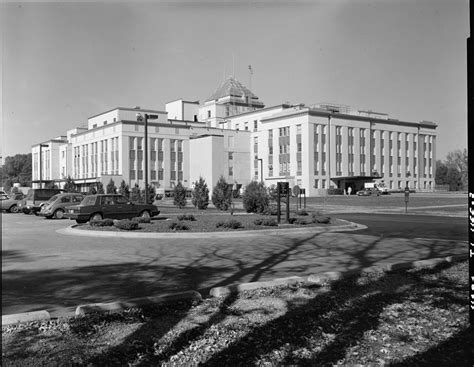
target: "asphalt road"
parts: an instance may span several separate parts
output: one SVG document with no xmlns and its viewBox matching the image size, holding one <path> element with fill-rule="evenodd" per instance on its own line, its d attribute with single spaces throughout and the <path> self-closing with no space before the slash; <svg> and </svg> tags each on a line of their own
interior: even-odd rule
<svg viewBox="0 0 474 367">
<path fill-rule="evenodd" d="M 341 218 L 367 225 L 368 229 L 356 232 L 315 234 L 307 231 L 296 234 L 267 235 L 259 234 L 252 238 L 234 238 L 178 239 L 171 237 L 164 239 L 135 239 L 83 237 L 58 234 L 56 230 L 72 224 L 69 220 L 52 220 L 20 214 L 2 214 L 2 315 L 45 309 L 56 315 L 73 312 L 78 304 L 110 301 L 194 289 L 206 292 L 212 287 L 252 281 L 265 280 L 294 275 L 306 275 L 327 271 L 355 269 L 378 264 L 407 261 L 467 253 L 467 218 L 430 216 L 367 214 L 337 214 Z"/>
</svg>

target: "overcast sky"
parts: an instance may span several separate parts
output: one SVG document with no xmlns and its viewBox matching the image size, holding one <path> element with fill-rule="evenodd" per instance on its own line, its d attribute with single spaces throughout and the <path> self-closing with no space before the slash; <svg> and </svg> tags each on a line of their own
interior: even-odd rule
<svg viewBox="0 0 474 367">
<path fill-rule="evenodd" d="M 68 129 L 86 124 L 87 118 L 116 107 L 140 107 L 165 110 L 165 103 L 179 98 L 204 101 L 231 73 L 249 88 L 248 64 L 254 69 L 250 88 L 268 106 L 285 102 L 310 104 L 328 102 L 388 113 L 393 118 L 411 121 L 429 120 L 438 124 L 437 159 L 444 159 L 447 152 L 467 146 L 466 39 L 469 35 L 468 0 L 396 0 L 309 1 L 296 3 L 292 1 L 241 1 L 236 4 L 225 1 L 188 1 L 177 2 L 48 2 L 9 2 L 2 4 L 1 18 L 2 44 L 2 126 L 1 153 L 3 157 L 30 152 L 32 145 L 66 133 Z"/>
</svg>

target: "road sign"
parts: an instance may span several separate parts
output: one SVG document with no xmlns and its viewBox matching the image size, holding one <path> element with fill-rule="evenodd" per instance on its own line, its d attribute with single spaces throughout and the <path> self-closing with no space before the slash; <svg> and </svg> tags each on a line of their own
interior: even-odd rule
<svg viewBox="0 0 474 367">
<path fill-rule="evenodd" d="M 293 193 L 296 197 L 297 196 L 300 194 L 300 187 L 297 185 L 296 184 L 293 188 Z"/>
</svg>

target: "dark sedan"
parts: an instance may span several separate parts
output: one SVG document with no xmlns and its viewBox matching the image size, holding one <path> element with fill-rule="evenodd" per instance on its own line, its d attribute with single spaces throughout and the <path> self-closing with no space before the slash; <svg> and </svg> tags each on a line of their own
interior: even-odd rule
<svg viewBox="0 0 474 367">
<path fill-rule="evenodd" d="M 98 194 L 100 195 L 94 195 L 86 196 L 79 205 L 69 206 L 66 209 L 65 217 L 74 220 L 78 223 L 84 223 L 90 220 L 100 220 L 104 218 L 123 219 L 137 217 L 153 217 L 159 214 L 160 212 L 156 206 L 147 204 L 135 203 L 120 195 Z"/>
<path fill-rule="evenodd" d="M 375 188 L 365 188 L 365 189 L 358 191 L 357 194 L 359 196 L 379 196 L 381 191 Z"/>
</svg>

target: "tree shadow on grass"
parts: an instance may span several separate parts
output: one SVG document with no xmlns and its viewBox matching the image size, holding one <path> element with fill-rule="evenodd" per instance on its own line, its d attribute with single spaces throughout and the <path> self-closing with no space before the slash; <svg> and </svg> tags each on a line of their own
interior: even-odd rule
<svg viewBox="0 0 474 367">
<path fill-rule="evenodd" d="M 387 273 L 374 283 L 367 286 L 358 284 L 356 277 L 335 282 L 329 292 L 317 296 L 308 302 L 291 304 L 287 313 L 280 317 L 253 329 L 244 337 L 210 358 L 202 365 L 211 366 L 219 366 L 228 365 L 230 360 L 234 366 L 246 366 L 261 363 L 260 358 L 282 349 L 286 355 L 278 364 L 285 365 L 334 365 L 345 358 L 349 348 L 357 344 L 363 337 L 365 332 L 378 329 L 382 312 L 389 306 L 406 301 L 424 303 L 424 299 L 416 299 L 412 293 L 414 287 L 431 287 L 434 283 L 422 277 L 423 272 L 419 271 L 395 281 L 391 273 Z M 453 340 L 441 344 L 432 350 L 447 350 L 451 345 L 462 357 L 466 352 L 456 347 Z M 446 292 L 464 290 L 465 286 L 461 287 L 457 284 L 445 284 Z M 420 361 L 427 355 L 422 353 L 421 357 L 414 356 L 412 361 Z M 457 303 L 464 304 L 464 298 L 458 298 Z M 436 268 L 436 272 L 443 269 L 443 265 Z M 463 338 L 468 335 L 462 332 L 459 337 Z"/>
</svg>

